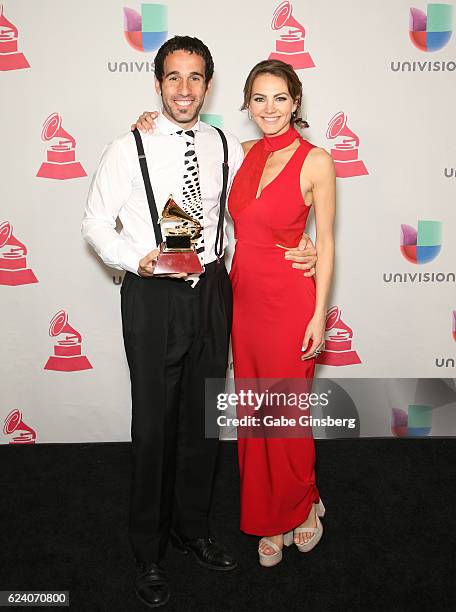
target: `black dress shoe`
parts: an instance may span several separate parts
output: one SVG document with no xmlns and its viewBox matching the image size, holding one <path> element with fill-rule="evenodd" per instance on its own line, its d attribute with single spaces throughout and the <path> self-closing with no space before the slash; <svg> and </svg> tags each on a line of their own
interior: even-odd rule
<svg viewBox="0 0 456 612">
<path fill-rule="evenodd" d="M 146 605 L 152 608 L 163 606 L 168 602 L 170 596 L 168 583 L 163 569 L 157 563 L 138 563 L 137 568 L 137 574 L 135 582 L 135 593 L 139 600 Z"/>
<path fill-rule="evenodd" d="M 198 564 L 209 569 L 216 570 L 227 571 L 234 570 L 237 566 L 236 560 L 222 549 L 217 543 L 213 542 L 211 538 L 199 538 L 184 540 L 173 531 L 171 534 L 171 542 L 176 548 L 185 554 L 191 553 L 194 557 Z"/>
</svg>

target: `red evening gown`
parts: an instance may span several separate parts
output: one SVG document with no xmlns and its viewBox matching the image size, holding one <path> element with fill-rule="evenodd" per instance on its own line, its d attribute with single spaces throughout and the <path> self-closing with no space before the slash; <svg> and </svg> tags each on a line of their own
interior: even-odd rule
<svg viewBox="0 0 456 612">
<path fill-rule="evenodd" d="M 292 262 L 284 259 L 284 250 L 275 245 L 297 246 L 304 230 L 310 207 L 304 203 L 300 187 L 300 173 L 305 158 L 314 145 L 302 139 L 296 130 L 291 128 L 285 134 L 275 137 L 265 137 L 257 142 L 248 153 L 235 179 L 230 193 L 229 208 L 235 227 L 236 246 L 230 275 L 233 287 L 234 303 L 232 341 L 235 379 L 279 378 L 284 379 L 313 379 L 316 359 L 300 360 L 303 337 L 315 308 L 315 281 L 313 277 L 304 277 L 303 271 L 292 268 Z M 313 504 L 319 500 L 314 471 L 315 457 L 314 441 L 311 432 L 304 438 L 238 437 L 238 449 L 241 483 L 241 528 L 244 532 L 261 536 L 285 533 L 305 521 Z M 301 143 L 278 176 L 256 196 L 263 169 L 270 152 L 290 145 L 298 137 Z"/>
</svg>

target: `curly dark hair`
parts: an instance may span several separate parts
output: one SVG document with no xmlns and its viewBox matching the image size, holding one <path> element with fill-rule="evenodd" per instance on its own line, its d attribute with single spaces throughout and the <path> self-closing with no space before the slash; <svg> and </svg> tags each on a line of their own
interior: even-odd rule
<svg viewBox="0 0 456 612">
<path fill-rule="evenodd" d="M 166 57 L 170 54 L 176 51 L 183 50 L 190 53 L 194 53 L 202 57 L 205 63 L 205 80 L 207 84 L 212 79 L 214 71 L 214 64 L 212 56 L 207 46 L 202 41 L 195 37 L 185 36 L 176 36 L 166 41 L 159 49 L 155 58 L 154 65 L 155 76 L 161 84 L 164 76 L 164 62 Z"/>
</svg>

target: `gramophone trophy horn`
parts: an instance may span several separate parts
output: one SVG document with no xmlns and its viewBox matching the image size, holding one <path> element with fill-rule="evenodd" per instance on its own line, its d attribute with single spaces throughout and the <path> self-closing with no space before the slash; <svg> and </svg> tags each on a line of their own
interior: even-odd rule
<svg viewBox="0 0 456 612">
<path fill-rule="evenodd" d="M 10 239 L 10 238 L 12 234 L 12 228 L 11 224 L 7 221 L 3 222 L 0 226 L 0 248 L 6 245 Z"/>
<path fill-rule="evenodd" d="M 52 113 L 44 122 L 41 134 L 41 140 L 48 142 L 55 138 L 59 139 L 56 144 L 51 144 L 47 150 L 47 161 L 43 162 L 37 174 L 37 177 L 65 180 L 66 179 L 83 177 L 87 176 L 82 166 L 75 158 L 75 153 L 76 141 L 67 131 L 62 128 L 62 121 L 61 116 L 57 113 Z"/>
<path fill-rule="evenodd" d="M 0 71 L 8 71 L 29 68 L 30 66 L 24 55 L 18 49 L 18 28 L 13 24 L 4 16 L 3 5 L 0 3 Z"/>
<path fill-rule="evenodd" d="M 305 35 L 305 30 L 303 26 L 292 16 L 292 6 L 290 2 L 286 0 L 280 4 L 274 12 L 272 21 L 271 25 L 272 29 L 277 30 L 286 27 L 295 28 L 301 32 L 303 38 Z"/>
<path fill-rule="evenodd" d="M 0 224 L 0 285 L 15 286 L 35 283 L 39 282 L 32 270 L 28 268 L 26 260 L 27 250 L 26 246 L 15 237 L 13 232 L 13 228 L 10 222 L 7 221 Z"/>
<path fill-rule="evenodd" d="M 349 129 L 347 125 L 347 119 L 344 112 L 339 112 L 333 117 L 329 123 L 326 135 L 327 139 L 333 139 L 339 136 L 344 136 L 349 137 L 344 139 L 342 145 L 335 145 L 336 147 L 349 147 L 351 148 L 359 146 L 359 137 Z"/>
<path fill-rule="evenodd" d="M 280 35 L 279 39 L 276 40 L 276 51 L 270 54 L 269 59 L 275 60 L 279 60 L 292 65 L 294 69 L 301 69 L 314 67 L 315 65 L 309 53 L 304 50 L 305 29 L 292 15 L 292 4 L 286 0 L 278 6 L 274 12 L 271 26 L 273 30 L 279 30 L 284 29 L 285 33 Z"/>
<path fill-rule="evenodd" d="M 20 410 L 14 409 L 5 417 L 3 432 L 6 435 L 10 435 L 17 431 L 18 432 L 14 437 L 10 443 L 11 444 L 31 443 L 35 442 L 36 434 L 34 430 L 23 422 L 22 418 L 22 414 Z"/>
<path fill-rule="evenodd" d="M 335 328 L 337 331 L 337 336 L 347 338 L 351 338 L 353 334 L 352 329 L 341 320 L 341 312 L 338 306 L 334 306 L 327 312 L 326 325 L 326 331 L 328 331 Z"/>
<path fill-rule="evenodd" d="M 62 344 L 76 344 L 81 342 L 82 338 L 80 334 L 68 323 L 68 317 L 67 313 L 63 309 L 55 314 L 50 323 L 49 335 L 52 337 L 56 337 L 62 333 L 67 334 L 65 339 L 60 342 Z"/>
<path fill-rule="evenodd" d="M 358 159 L 359 151 L 359 137 L 351 130 L 347 127 L 347 117 L 343 111 L 336 113 L 329 123 L 326 134 L 327 139 L 335 139 L 341 136 L 341 140 L 334 145 L 331 149 L 331 155 L 335 163 L 337 177 L 342 178 L 364 175 L 369 174 L 363 161 Z"/>
<path fill-rule="evenodd" d="M 57 113 L 52 113 L 46 120 L 42 127 L 41 139 L 44 141 L 48 141 L 55 137 L 60 137 L 61 139 L 57 147 L 65 146 L 68 149 L 75 147 L 75 139 L 61 127 L 62 121 L 61 116 Z"/>
<path fill-rule="evenodd" d="M 194 226 L 191 238 L 195 241 L 201 235 L 202 227 L 199 221 L 193 218 L 188 214 L 170 197 L 162 213 L 162 218 L 161 216 L 160 222 L 167 220 L 168 221 L 177 221 L 179 222 L 186 221 Z M 183 234 L 176 233 L 176 235 L 181 235 Z M 171 232 L 173 230 L 168 230 Z M 180 230 L 176 230 L 177 232 Z"/>
<path fill-rule="evenodd" d="M 326 326 L 325 324 L 326 334 L 325 343 L 323 352 L 317 358 L 317 364 L 340 366 L 350 365 L 362 363 L 356 351 L 352 349 L 353 330 L 341 320 L 341 312 L 338 306 L 334 306 L 327 312 L 326 319 Z"/>
<path fill-rule="evenodd" d="M 19 428 L 22 422 L 22 415 L 20 410 L 16 409 L 9 413 L 5 419 L 4 424 L 3 432 L 5 435 L 9 435 Z"/>
<path fill-rule="evenodd" d="M 63 335 L 54 345 L 54 355 L 50 356 L 45 366 L 46 370 L 62 371 L 66 372 L 71 371 L 77 371 L 91 369 L 92 367 L 87 357 L 82 354 L 82 339 L 81 334 L 70 325 L 68 321 L 68 314 L 63 310 L 59 310 L 50 321 L 49 335 L 54 338 Z"/>
<path fill-rule="evenodd" d="M 154 269 L 154 276 L 158 275 L 184 272 L 188 274 L 203 273 L 203 268 L 196 252 L 194 244 L 201 234 L 202 228 L 201 224 L 182 209 L 174 200 L 172 196 L 170 196 L 163 210 L 160 221 L 164 234 L 164 241 L 160 244 L 158 257 Z"/>
<path fill-rule="evenodd" d="M 0 225 L 0 248 L 7 245 L 15 248 L 12 251 L 16 252 L 20 251 L 21 255 L 27 255 L 27 250 L 26 246 L 22 243 L 14 236 L 13 232 L 13 228 L 10 222 L 5 222 Z"/>
</svg>

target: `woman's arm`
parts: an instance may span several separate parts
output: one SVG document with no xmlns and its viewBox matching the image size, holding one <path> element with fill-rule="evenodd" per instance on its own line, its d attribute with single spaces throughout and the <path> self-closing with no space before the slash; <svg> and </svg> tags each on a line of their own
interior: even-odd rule
<svg viewBox="0 0 456 612">
<path fill-rule="evenodd" d="M 336 176 L 334 163 L 329 153 L 322 149 L 318 149 L 313 155 L 314 159 L 312 165 L 313 169 L 311 178 L 313 185 L 313 195 L 316 229 L 316 246 L 318 258 L 316 266 L 316 302 L 315 313 L 326 316 L 334 263 L 334 225 L 336 206 Z"/>
<path fill-rule="evenodd" d="M 316 282 L 316 302 L 314 315 L 307 329 L 303 344 L 303 351 L 307 348 L 310 339 L 312 339 L 312 346 L 303 354 L 303 358 L 313 357 L 316 349 L 320 346 L 324 339 L 325 324 L 327 307 L 333 272 L 334 262 L 334 225 L 336 205 L 336 176 L 334 164 L 332 158 L 325 150 L 317 148 L 310 153 L 306 173 L 312 184 L 312 190 L 315 213 L 316 231 L 316 243 L 317 257 L 315 278 Z"/>
</svg>

